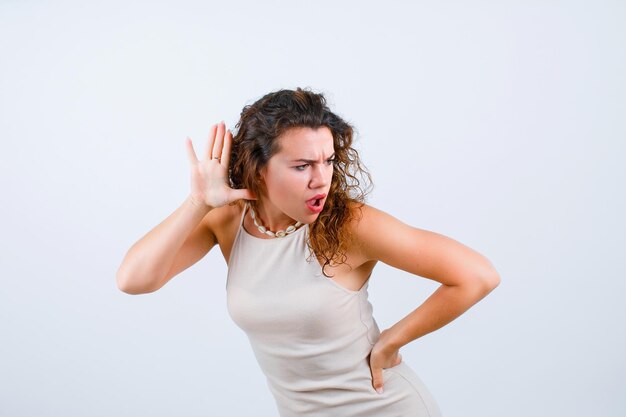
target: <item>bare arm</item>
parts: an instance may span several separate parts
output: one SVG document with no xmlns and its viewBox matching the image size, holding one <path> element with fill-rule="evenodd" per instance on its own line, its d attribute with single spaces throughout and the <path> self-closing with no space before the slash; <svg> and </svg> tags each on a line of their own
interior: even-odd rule
<svg viewBox="0 0 626 417">
<path fill-rule="evenodd" d="M 427 300 L 412 313 L 390 328 L 386 340 L 397 349 L 406 344 L 451 322 L 491 292 L 500 282 L 500 276 L 489 260 L 479 253 L 453 239 L 437 233 L 408 226 L 387 213 L 366 205 L 364 209 L 364 220 L 359 228 L 359 236 L 364 244 L 369 258 L 379 260 L 389 265 L 443 284 Z"/>
<path fill-rule="evenodd" d="M 179 208 L 137 242 L 130 248 L 116 274 L 116 281 L 119 289 L 130 294 L 139 294 L 157 291 L 174 276 L 199 260 L 216 244 L 217 240 L 209 222 L 203 220 L 213 208 L 218 208 L 238 199 L 256 199 L 248 189 L 231 189 L 229 185 L 228 172 L 232 138 L 231 131 L 225 132 L 225 126 L 222 122 L 211 127 L 208 144 L 204 160 L 200 161 L 195 154 L 191 140 L 187 138 L 187 149 L 191 167 L 191 193 Z"/>
<path fill-rule="evenodd" d="M 190 196 L 183 203 L 180 207 L 138 241 L 130 248 L 117 272 L 116 277 L 117 286 L 121 291 L 131 294 L 139 294 L 152 292 L 157 290 L 167 283 L 171 278 L 203 257 L 216 243 L 215 236 L 201 220 L 212 210 L 209 206 L 195 203 Z M 186 250 L 181 251 L 184 245 Z"/>
<path fill-rule="evenodd" d="M 370 356 L 370 365 L 374 389 L 380 390 L 383 385 L 382 369 L 395 366 L 401 361 L 400 348 L 412 341 L 444 326 L 462 314 L 492 291 L 500 283 L 500 276 L 489 260 L 477 252 L 455 240 L 440 234 L 409 226 L 384 212 L 366 205 L 363 209 L 363 218 L 357 228 L 357 238 L 364 249 L 368 259 L 379 260 L 389 265 L 442 284 L 431 296 L 412 312 L 388 329 L 381 332 L 379 339 L 373 347 Z"/>
</svg>

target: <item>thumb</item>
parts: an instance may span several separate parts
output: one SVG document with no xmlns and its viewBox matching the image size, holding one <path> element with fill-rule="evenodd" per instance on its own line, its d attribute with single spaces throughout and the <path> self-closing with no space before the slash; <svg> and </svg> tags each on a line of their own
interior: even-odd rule
<svg viewBox="0 0 626 417">
<path fill-rule="evenodd" d="M 257 200 L 256 196 L 248 189 L 237 189 L 233 190 L 233 196 L 237 199 L 253 200 Z"/>
</svg>

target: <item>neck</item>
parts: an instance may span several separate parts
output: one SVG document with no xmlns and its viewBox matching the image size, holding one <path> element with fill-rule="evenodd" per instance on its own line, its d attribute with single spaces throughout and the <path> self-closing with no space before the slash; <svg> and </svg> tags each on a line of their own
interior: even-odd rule
<svg viewBox="0 0 626 417">
<path fill-rule="evenodd" d="M 257 222 L 269 230 L 275 232 L 279 230 L 285 230 L 290 226 L 295 225 L 297 221 L 281 213 L 276 215 L 271 215 L 271 210 L 267 210 L 265 205 L 257 203 L 251 206 L 255 211 Z"/>
</svg>

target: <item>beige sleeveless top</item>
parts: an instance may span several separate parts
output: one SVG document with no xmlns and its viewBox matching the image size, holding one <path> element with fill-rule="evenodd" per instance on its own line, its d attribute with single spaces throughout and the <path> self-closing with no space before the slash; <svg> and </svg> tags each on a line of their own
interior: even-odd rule
<svg viewBox="0 0 626 417">
<path fill-rule="evenodd" d="M 384 392 L 379 395 L 373 388 L 368 356 L 380 334 L 368 296 L 369 279 L 358 292 L 349 290 L 323 275 L 320 263 L 306 245 L 310 225 L 305 225 L 283 238 L 263 239 L 251 235 L 243 227 L 243 220 L 248 210 L 245 206 L 230 255 L 226 287 L 228 311 L 233 320 L 247 335 L 259 365 L 267 379 L 268 386 L 274 397 L 281 417 L 312 416 L 318 417 L 393 416 L 440 416 L 437 405 L 415 373 L 403 362 L 396 366 L 383 370 Z"/>
</svg>

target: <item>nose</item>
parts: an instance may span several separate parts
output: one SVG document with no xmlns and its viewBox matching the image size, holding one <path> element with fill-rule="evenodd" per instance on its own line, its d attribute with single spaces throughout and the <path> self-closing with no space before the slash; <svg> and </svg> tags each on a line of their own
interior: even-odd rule
<svg viewBox="0 0 626 417">
<path fill-rule="evenodd" d="M 333 170 L 333 166 L 325 166 L 322 164 L 316 164 L 314 168 L 311 171 L 310 188 L 322 188 L 327 187 L 331 180 Z"/>
</svg>

